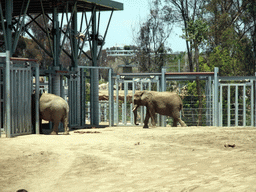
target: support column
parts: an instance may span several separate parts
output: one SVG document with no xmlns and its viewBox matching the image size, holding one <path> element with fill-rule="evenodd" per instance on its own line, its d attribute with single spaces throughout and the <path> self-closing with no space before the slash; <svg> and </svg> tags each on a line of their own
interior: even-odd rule
<svg viewBox="0 0 256 192">
<path fill-rule="evenodd" d="M 7 48 L 5 49 L 9 51 L 10 57 L 11 57 L 13 53 L 12 52 L 12 21 L 13 5 L 13 0 L 7 0 L 5 1 L 6 5 L 6 12 L 5 10 L 6 17 L 6 23 L 7 25 L 6 30 L 7 42 L 5 42 L 6 47 Z"/>
<path fill-rule="evenodd" d="M 99 70 L 95 68 L 94 68 L 92 69 L 91 70 L 91 115 L 92 113 L 91 121 L 92 119 L 91 124 L 96 126 L 99 125 L 99 92 L 98 88 L 99 82 Z M 92 51 L 91 49 L 92 55 L 92 66 L 98 66 L 97 59 L 97 48 L 98 44 L 97 37 L 97 30 L 96 25 L 97 27 L 96 17 L 96 13 L 95 11 L 91 13 L 93 14 L 92 18 L 92 36 L 91 34 L 92 42 Z"/>
<path fill-rule="evenodd" d="M 56 74 L 52 75 L 52 90 L 53 94 L 60 96 L 60 74 Z"/>
<path fill-rule="evenodd" d="M 59 57 L 59 28 L 58 15 L 57 8 L 56 6 L 53 10 L 53 70 L 60 70 Z M 52 93 L 56 95 L 61 96 L 60 85 L 60 74 L 53 74 L 52 77 Z"/>
<path fill-rule="evenodd" d="M 4 128 L 6 132 L 6 135 L 9 139 L 11 136 L 11 97 L 10 78 L 10 51 L 6 51 L 6 60 L 5 77 L 5 110 L 5 114 L 4 119 L 5 117 L 4 124 Z"/>
</svg>

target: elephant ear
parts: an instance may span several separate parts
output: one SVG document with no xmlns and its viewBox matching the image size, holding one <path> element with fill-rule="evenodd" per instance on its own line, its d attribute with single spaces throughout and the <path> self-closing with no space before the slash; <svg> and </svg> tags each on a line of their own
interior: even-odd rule
<svg viewBox="0 0 256 192">
<path fill-rule="evenodd" d="M 146 91 L 142 91 L 141 98 L 141 100 L 148 102 L 149 102 L 152 95 L 151 96 L 150 92 Z"/>
</svg>

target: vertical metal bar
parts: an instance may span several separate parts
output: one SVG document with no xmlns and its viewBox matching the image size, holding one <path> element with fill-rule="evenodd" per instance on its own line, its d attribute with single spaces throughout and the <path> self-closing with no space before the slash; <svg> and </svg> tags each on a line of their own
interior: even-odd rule
<svg viewBox="0 0 256 192">
<path fill-rule="evenodd" d="M 235 126 L 238 126 L 238 104 L 239 106 L 238 101 L 238 85 L 236 85 L 235 88 L 236 88 L 235 93 Z"/>
<path fill-rule="evenodd" d="M 212 103 L 213 99 L 212 86 L 213 88 L 212 83 L 212 78 L 210 75 L 209 80 L 209 97 L 210 99 L 209 100 L 210 104 L 209 102 L 210 110 L 210 126 L 214 125 L 213 124 L 213 101 Z"/>
<path fill-rule="evenodd" d="M 6 135 L 9 139 L 11 136 L 11 101 L 10 103 L 11 97 L 10 98 L 11 93 L 10 86 L 11 86 L 10 81 L 10 51 L 6 51 L 6 57 L 5 74 L 5 122 L 4 120 L 5 125 L 4 125 L 6 133 Z"/>
<path fill-rule="evenodd" d="M 24 72 L 24 80 L 23 78 L 24 85 L 23 89 L 25 97 L 23 102 L 24 110 L 23 108 L 24 114 L 24 131 L 27 133 L 32 133 L 30 132 L 31 128 L 31 121 L 29 121 L 29 116 L 31 120 L 31 114 L 32 116 L 30 109 L 29 111 L 29 107 L 32 107 L 29 104 L 29 96 L 31 99 L 31 94 L 30 90 L 29 82 L 31 78 L 29 75 L 30 69 L 31 68 L 27 67 Z"/>
<path fill-rule="evenodd" d="M 161 90 L 162 92 L 166 91 L 166 77 L 165 72 L 166 74 L 166 69 L 164 68 L 162 68 L 161 81 Z M 161 126 L 164 127 L 166 126 L 166 116 L 161 116 Z"/>
<path fill-rule="evenodd" d="M 86 100 L 85 102 L 86 92 L 85 76 L 85 72 L 84 69 L 81 68 L 80 71 L 80 80 L 81 84 L 80 82 L 81 88 L 81 126 L 84 126 L 85 124 L 85 115 L 86 111 L 85 113 L 86 108 L 85 106 Z"/>
<path fill-rule="evenodd" d="M 254 86 L 255 80 L 253 81 L 252 79 L 251 84 L 251 105 L 250 103 L 251 107 L 251 125 L 253 128 L 254 124 L 254 109 L 255 111 L 254 102 Z"/>
<path fill-rule="evenodd" d="M 133 124 L 134 124 L 134 120 L 133 111 L 132 112 L 133 106 L 131 102 L 130 107 L 130 123 Z"/>
<path fill-rule="evenodd" d="M 108 71 L 109 75 L 108 73 L 109 88 L 108 86 L 109 100 L 109 126 L 113 126 L 114 124 L 114 115 L 113 117 L 114 111 L 114 107 L 113 92 L 113 86 L 112 71 L 113 69 L 110 68 Z"/>
<path fill-rule="evenodd" d="M 104 103 L 104 122 L 107 122 L 107 103 Z"/>
<path fill-rule="evenodd" d="M 231 125 L 231 119 L 230 106 L 230 99 L 231 101 L 230 94 L 230 85 L 228 85 L 228 97 L 227 95 L 228 99 L 227 97 L 228 101 L 227 100 L 228 104 L 227 102 L 228 106 L 228 112 L 227 110 L 228 113 L 227 124 L 229 128 Z"/>
<path fill-rule="evenodd" d="M 156 78 L 157 84 L 157 90 L 159 93 L 160 89 L 160 80 L 158 76 L 154 77 Z M 161 115 L 157 114 L 157 126 L 160 126 L 160 116 Z"/>
<path fill-rule="evenodd" d="M 246 84 L 244 84 L 243 87 L 243 126 L 246 126 Z"/>
<path fill-rule="evenodd" d="M 125 112 L 124 117 L 124 123 L 126 126 L 127 122 L 127 113 L 128 115 L 127 110 L 127 100 L 128 86 L 128 82 L 124 81 L 124 114 Z"/>
<path fill-rule="evenodd" d="M 99 103 L 99 122 L 101 122 L 101 113 L 102 115 L 101 108 L 101 103 Z"/>
<path fill-rule="evenodd" d="M 99 125 L 98 119 L 99 120 L 98 116 L 99 114 L 99 92 L 98 88 L 99 82 L 99 69 L 95 68 L 96 69 L 92 69 L 92 76 L 91 74 L 92 82 L 92 91 L 91 93 L 92 103 L 91 103 L 93 111 L 92 117 L 92 124 L 97 126 L 98 125 Z M 98 66 L 97 53 L 98 41 L 96 38 L 97 29 L 96 28 L 96 12 L 92 12 L 92 14 L 94 14 L 92 18 L 92 66 Z"/>
<path fill-rule="evenodd" d="M 1 137 L 1 133 L 3 126 L 2 128 L 3 113 L 2 114 L 3 100 L 2 95 L 3 91 L 2 87 L 3 83 L 2 74 L 2 68 L 0 68 L 0 139 Z M 0 56 L 1 58 L 2 56 L 3 55 Z M 1 6 L 1 1 L 0 4 Z"/>
<path fill-rule="evenodd" d="M 254 104 L 252 108 L 253 108 L 254 112 L 253 111 L 254 115 L 254 126 L 256 126 L 256 95 L 254 95 Z M 254 86 L 254 90 L 253 94 L 256 94 L 256 81 L 254 78 L 254 84 L 255 88 Z M 255 71 L 254 76 L 256 76 L 256 72 Z"/>
<path fill-rule="evenodd" d="M 14 120 L 13 133 L 16 134 L 17 132 L 18 116 L 18 112 L 17 108 L 19 104 L 18 102 L 19 102 L 17 98 L 17 91 L 18 93 L 17 84 L 19 81 L 17 80 L 18 78 L 18 72 L 15 68 L 14 66 L 14 85 L 13 83 L 14 91 L 13 97 L 14 99 L 14 103 L 15 103 L 13 107 L 14 116 Z"/>
<path fill-rule="evenodd" d="M 132 100 L 131 107 L 133 110 L 134 107 L 134 103 L 133 105 L 135 91 L 136 87 L 135 89 L 135 80 L 133 77 L 132 88 Z M 133 112 L 131 112 L 131 124 L 134 125 L 135 123 Z"/>
<path fill-rule="evenodd" d="M 124 118 L 125 114 L 125 110 L 124 105 L 126 104 L 122 103 L 121 107 L 122 105 L 122 124 L 125 125 L 125 116 Z"/>
<path fill-rule="evenodd" d="M 216 67 L 214 69 L 214 126 L 219 126 L 219 120 L 218 116 L 219 112 L 219 106 L 218 108 L 219 102 L 218 96 L 219 96 L 218 92 L 219 84 L 218 79 L 219 81 L 218 76 L 219 69 L 220 68 Z"/>
<path fill-rule="evenodd" d="M 116 114 L 115 112 L 116 116 L 116 123 L 118 126 L 119 122 L 119 81 L 120 77 L 121 76 L 117 75 L 116 80 L 116 107 L 117 105 L 116 110 Z"/>
<path fill-rule="evenodd" d="M 75 68 L 79 67 L 78 66 L 78 43 L 76 38 L 76 34 L 74 33 L 77 33 L 77 5 L 76 2 L 73 8 L 74 13 L 73 11 L 72 23 L 71 28 L 72 26 L 72 31 L 71 35 L 73 47 L 72 58 L 73 58 L 72 62 L 72 66 Z"/>
<path fill-rule="evenodd" d="M 220 103 L 219 107 L 220 105 L 219 114 L 219 120 L 220 122 L 219 121 L 221 128 L 223 125 L 223 99 L 222 101 L 223 93 L 223 85 L 220 85 Z"/>
<path fill-rule="evenodd" d="M 142 106 L 140 108 L 140 118 L 141 124 L 143 124 L 144 114 L 144 108 L 146 107 Z M 143 89 L 143 82 L 141 78 L 140 80 L 140 84 L 141 82 L 140 87 L 141 92 Z"/>
<path fill-rule="evenodd" d="M 11 51 L 7 54 L 9 54 L 9 58 L 11 57 L 13 53 L 12 50 L 13 50 L 12 47 L 12 27 L 11 29 L 12 24 L 12 20 L 13 6 L 13 0 L 6 0 L 8 1 L 4 1 L 6 2 L 6 7 L 5 5 L 6 9 L 5 11 L 6 17 L 5 15 L 6 21 L 6 30 L 7 42 L 5 42 L 6 50 Z"/>
<path fill-rule="evenodd" d="M 24 71 L 23 82 L 24 83 L 23 90 L 24 94 L 23 109 L 24 117 L 23 121 L 24 131 L 27 133 L 29 133 L 31 124 L 28 122 L 30 122 L 29 119 L 29 115 L 31 118 L 31 113 L 28 108 L 28 99 L 29 95 L 31 98 L 31 95 L 29 91 L 30 89 L 28 91 L 28 88 L 30 88 L 28 83 L 30 79 L 28 75 L 29 71 L 27 67 Z"/>
<path fill-rule="evenodd" d="M 22 133 L 27 133 L 27 131 L 28 127 L 25 127 L 25 123 L 26 113 L 24 113 L 25 105 L 24 106 L 25 102 L 25 93 L 26 95 L 24 88 L 27 84 L 25 84 L 25 77 L 24 79 L 25 71 L 26 69 L 23 70 L 22 68 L 21 73 L 21 90 L 22 96 L 20 104 L 19 108 L 20 107 L 21 109 L 20 110 L 22 114 L 19 114 L 21 123 L 20 125 L 20 129 Z"/>
<path fill-rule="evenodd" d="M 35 71 L 35 84 L 36 82 L 35 91 L 35 128 L 36 134 L 40 134 L 39 123 L 39 98 L 40 100 L 39 96 L 40 92 L 39 94 L 39 64 L 36 64 Z"/>
<path fill-rule="evenodd" d="M 71 95 L 72 90 L 70 89 L 72 89 L 71 84 L 71 78 L 72 78 L 70 74 L 68 81 L 68 103 L 70 107 L 69 116 L 69 126 L 70 128 L 72 124 L 71 120 L 72 121 L 71 116 L 72 110 L 71 112 L 72 108 Z"/>
<path fill-rule="evenodd" d="M 10 106 L 12 107 L 10 107 L 11 113 L 11 136 L 13 133 L 13 129 L 15 126 L 15 112 L 14 110 L 15 102 L 14 98 L 15 92 L 14 84 L 15 80 L 15 69 L 14 71 L 13 66 L 10 66 L 10 74 L 11 72 L 10 76 L 11 86 L 10 84 L 11 88 L 11 102 Z"/>
</svg>

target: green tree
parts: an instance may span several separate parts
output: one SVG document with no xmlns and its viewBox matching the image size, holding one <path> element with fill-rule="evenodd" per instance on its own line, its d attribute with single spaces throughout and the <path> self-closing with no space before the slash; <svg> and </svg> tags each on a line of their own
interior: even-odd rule
<svg viewBox="0 0 256 192">
<path fill-rule="evenodd" d="M 191 42 L 191 45 L 194 50 L 194 62 L 196 65 L 196 72 L 199 72 L 199 47 L 207 37 L 208 27 L 206 21 L 205 23 L 202 19 L 198 19 L 196 20 L 190 20 L 187 25 L 187 30 L 186 30 L 184 38 Z M 199 100 L 199 107 L 198 126 L 201 126 L 202 124 L 202 94 L 201 90 L 199 77 L 196 78 L 196 83 L 197 93 Z"/>
<path fill-rule="evenodd" d="M 162 67 L 163 67 L 166 59 L 166 54 L 169 50 L 166 45 L 168 39 L 171 33 L 172 25 L 172 19 L 169 15 L 162 11 L 163 9 L 163 4 L 161 0 L 155 0 L 150 3 L 151 6 L 149 15 L 145 22 L 142 23 L 139 27 L 139 31 L 136 35 L 135 40 L 137 48 L 137 59 L 139 62 L 139 68 L 141 72 L 160 72 Z"/>
</svg>

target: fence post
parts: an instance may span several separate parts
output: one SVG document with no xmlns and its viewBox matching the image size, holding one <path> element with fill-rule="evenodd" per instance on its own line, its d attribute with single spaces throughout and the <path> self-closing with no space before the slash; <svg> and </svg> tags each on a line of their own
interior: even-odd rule
<svg viewBox="0 0 256 192">
<path fill-rule="evenodd" d="M 162 68 L 161 81 L 161 92 L 167 91 L 166 90 L 166 78 L 165 74 L 166 72 L 166 68 Z M 161 126 L 164 127 L 166 126 L 166 116 L 161 116 Z"/>
<path fill-rule="evenodd" d="M 114 111 L 115 113 L 114 106 L 114 101 L 113 97 L 114 93 L 113 88 L 113 81 L 112 77 L 113 69 L 111 68 L 107 71 L 109 72 L 108 77 L 109 83 L 108 87 L 109 85 L 108 89 L 109 95 L 109 125 L 110 127 L 114 125 Z"/>
<path fill-rule="evenodd" d="M 219 84 L 218 80 L 219 81 L 218 75 L 219 69 L 220 68 L 216 67 L 214 69 L 214 126 L 219 126 L 219 115 L 218 117 L 219 111 L 219 103 L 218 100 L 219 102 L 218 98 L 219 94 L 218 88 Z"/>
<path fill-rule="evenodd" d="M 120 83 L 119 79 L 120 81 L 120 77 L 121 76 L 117 75 L 116 80 L 116 113 L 115 111 L 116 117 L 116 123 L 118 126 L 119 122 L 119 81 Z"/>
<path fill-rule="evenodd" d="M 39 123 L 39 64 L 36 64 L 35 71 L 35 81 L 36 85 L 35 90 L 35 107 L 36 115 L 35 113 L 36 119 L 35 126 L 36 134 L 40 134 Z"/>
<path fill-rule="evenodd" d="M 11 109 L 10 96 L 10 51 L 6 51 L 6 58 L 5 75 L 5 99 L 6 103 L 5 108 L 5 120 L 4 122 L 5 124 L 6 135 L 9 139 L 11 136 L 11 112 L 10 107 Z"/>
</svg>

